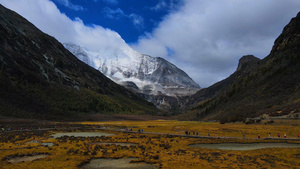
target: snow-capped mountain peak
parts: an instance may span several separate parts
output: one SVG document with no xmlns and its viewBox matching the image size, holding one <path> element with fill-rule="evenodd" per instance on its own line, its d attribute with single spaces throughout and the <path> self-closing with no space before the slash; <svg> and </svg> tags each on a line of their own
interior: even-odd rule
<svg viewBox="0 0 300 169">
<path fill-rule="evenodd" d="M 194 82 L 186 73 L 164 59 L 159 57 L 155 58 L 148 55 L 141 54 L 126 45 L 118 49 L 114 49 L 108 48 L 97 51 L 92 51 L 86 48 L 81 47 L 75 44 L 69 43 L 65 43 L 64 46 L 79 59 L 98 70 L 119 84 L 127 86 L 128 82 L 133 83 L 138 88 L 138 92 L 151 95 L 155 95 L 162 94 L 170 96 L 179 96 L 192 94 L 201 88 Z"/>
</svg>

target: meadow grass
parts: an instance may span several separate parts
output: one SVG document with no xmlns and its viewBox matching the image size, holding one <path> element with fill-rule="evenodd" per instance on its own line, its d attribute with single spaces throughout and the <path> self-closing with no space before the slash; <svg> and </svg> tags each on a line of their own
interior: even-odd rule
<svg viewBox="0 0 300 169">
<path fill-rule="evenodd" d="M 300 131 L 299 125 L 291 125 L 279 123 L 270 125 L 258 124 L 247 125 L 240 123 L 223 124 L 206 122 L 184 121 L 175 121 L 158 120 L 154 121 L 128 121 L 106 122 L 84 122 L 76 123 L 81 129 L 67 130 L 63 129 L 56 131 L 47 131 L 37 134 L 36 131 L 20 132 L 12 132 L 0 133 L 0 168 L 6 169 L 17 168 L 77 168 L 92 159 L 97 158 L 129 158 L 133 157 L 138 158 L 138 161 L 154 164 L 159 164 L 161 168 L 257 168 L 299 168 L 300 164 L 300 148 L 270 148 L 255 150 L 244 151 L 222 150 L 189 147 L 190 144 L 205 143 L 244 143 L 267 142 L 277 142 L 300 143 L 300 141 L 278 140 L 261 140 L 257 139 L 257 134 L 267 137 L 267 132 L 276 133 L 287 133 L 288 137 L 295 135 Z M 112 130 L 110 129 L 126 127 L 131 128 L 135 131 L 142 128 L 145 132 L 179 134 L 184 134 L 184 131 L 198 131 L 200 135 L 206 136 L 208 132 L 213 136 L 222 136 L 241 137 L 244 132 L 249 139 L 219 138 L 194 138 L 179 136 L 154 134 L 136 133 L 128 133 Z M 54 132 L 79 132 L 86 131 L 109 132 L 117 135 L 107 137 L 73 137 L 49 138 Z M 24 162 L 12 164 L 8 162 L 8 158 L 19 157 L 26 155 L 34 155 L 36 154 L 47 154 L 47 157 L 30 162 Z M 135 143 L 136 145 L 127 146 L 95 144 L 104 142 L 113 143 Z M 55 146 L 47 147 L 43 147 L 40 143 L 30 142 L 32 140 L 39 140 L 39 142 L 52 142 Z M 105 130 L 98 127 L 110 127 Z"/>
<path fill-rule="evenodd" d="M 238 123 L 231 123 L 221 124 L 217 122 L 209 122 L 187 121 L 163 120 L 154 120 L 152 121 L 123 121 L 101 122 L 81 122 L 80 124 L 99 126 L 106 127 L 121 127 L 132 128 L 133 131 L 137 131 L 138 129 L 142 129 L 146 132 L 164 133 L 173 134 L 185 134 L 185 131 L 198 132 L 200 136 L 208 136 L 208 132 L 212 137 L 238 137 L 242 138 L 244 133 L 247 138 L 258 138 L 258 134 L 260 134 L 262 138 L 267 137 L 270 132 L 272 137 L 277 137 L 278 133 L 283 137 L 285 133 L 289 138 L 296 138 L 298 133 L 300 135 L 300 120 L 290 121 L 288 123 L 282 120 L 279 120 L 273 124 L 269 124 L 267 125 L 262 122 L 261 124 L 245 124 L 240 122 Z"/>
</svg>

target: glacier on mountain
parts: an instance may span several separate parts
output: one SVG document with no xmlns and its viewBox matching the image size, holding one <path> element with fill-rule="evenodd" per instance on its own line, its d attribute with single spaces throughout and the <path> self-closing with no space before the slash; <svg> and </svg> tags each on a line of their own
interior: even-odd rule
<svg viewBox="0 0 300 169">
<path fill-rule="evenodd" d="M 141 93 L 149 95 L 185 96 L 193 94 L 200 89 L 199 85 L 196 83 L 183 71 L 164 59 L 159 57 L 151 57 L 151 56 L 139 53 L 127 45 L 117 49 L 107 48 L 96 51 L 92 51 L 86 48 L 70 43 L 64 43 L 65 48 L 75 55 L 78 59 L 95 68 L 114 81 L 119 84 Z"/>
</svg>

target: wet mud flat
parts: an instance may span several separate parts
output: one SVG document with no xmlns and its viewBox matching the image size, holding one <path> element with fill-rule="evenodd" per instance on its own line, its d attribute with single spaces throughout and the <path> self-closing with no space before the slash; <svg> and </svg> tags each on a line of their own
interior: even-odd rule
<svg viewBox="0 0 300 169">
<path fill-rule="evenodd" d="M 23 162 L 29 162 L 40 159 L 47 158 L 45 157 L 49 156 L 49 154 L 35 154 L 31 155 L 15 155 L 12 157 L 7 157 L 7 160 L 8 162 L 13 164 Z"/>
<path fill-rule="evenodd" d="M 111 133 L 97 132 L 67 132 L 65 133 L 57 133 L 50 135 L 54 138 L 65 137 L 63 136 L 72 137 L 95 137 L 108 136 L 112 136 L 116 135 Z"/>
<path fill-rule="evenodd" d="M 300 144 L 292 143 L 251 143 L 247 144 L 235 143 L 222 143 L 220 144 L 193 144 L 189 145 L 190 147 L 201 148 L 213 149 L 230 150 L 236 150 L 241 151 L 252 150 L 268 148 L 300 148 Z"/>
<path fill-rule="evenodd" d="M 93 159 L 87 163 L 82 165 L 80 168 L 83 169 L 159 169 L 159 164 L 150 164 L 143 162 L 133 162 L 133 160 L 137 160 L 137 158 L 123 158 L 119 159 Z"/>
</svg>

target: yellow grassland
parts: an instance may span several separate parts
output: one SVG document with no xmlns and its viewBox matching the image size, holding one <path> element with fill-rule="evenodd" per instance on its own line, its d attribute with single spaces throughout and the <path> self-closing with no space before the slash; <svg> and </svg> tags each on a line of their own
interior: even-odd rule
<svg viewBox="0 0 300 169">
<path fill-rule="evenodd" d="M 219 136 L 242 137 L 243 134 L 252 139 L 228 139 L 206 138 L 191 138 L 185 137 L 154 134 L 134 133 L 126 133 L 109 130 L 105 130 L 105 132 L 115 133 L 115 136 L 107 137 L 91 137 L 87 138 L 81 137 L 65 137 L 56 139 L 52 138 L 48 140 L 49 136 L 57 131 L 46 131 L 43 136 L 34 136 L 23 139 L 17 131 L 13 138 L 1 137 L 0 146 L 0 168 L 6 169 L 19 168 L 21 169 L 26 168 L 30 169 L 37 168 L 77 168 L 83 163 L 95 158 L 124 158 L 135 157 L 144 162 L 151 163 L 160 164 L 161 168 L 167 168 L 171 169 L 178 168 L 253 168 L 300 168 L 300 148 L 270 148 L 257 150 L 243 151 L 219 150 L 189 147 L 188 144 L 201 143 L 213 143 L 236 142 L 242 143 L 263 142 L 287 142 L 300 143 L 300 141 L 290 141 L 286 140 L 272 141 L 257 140 L 257 134 L 261 134 L 262 137 L 267 137 L 267 133 L 271 132 L 273 134 L 281 133 L 282 137 L 285 132 L 288 137 L 295 137 L 300 131 L 300 125 L 282 125 L 278 124 L 270 125 L 247 125 L 240 123 L 224 124 L 201 122 L 173 121 L 167 121 L 160 120 L 156 121 L 131 121 L 109 122 L 85 122 L 79 123 L 95 129 L 87 131 L 104 131 L 96 128 L 100 126 L 114 128 L 134 127 L 133 130 L 142 129 L 147 132 L 178 134 L 184 134 L 184 131 L 198 131 L 200 135 L 206 136 L 208 132 L 213 136 Z M 12 156 L 32 155 L 44 153 L 50 154 L 45 158 L 29 162 L 24 162 L 13 164 L 9 163 L 7 159 Z M 108 142 L 136 143 L 136 146 L 98 145 L 89 143 L 97 143 Z M 38 143 L 30 143 L 31 140 L 39 140 L 39 142 L 53 142 L 55 146 L 45 147 Z M 88 129 L 82 129 L 83 131 Z"/>
<path fill-rule="evenodd" d="M 272 137 L 277 137 L 278 132 L 282 137 L 286 134 L 290 138 L 296 138 L 298 133 L 300 135 L 300 120 L 290 120 L 286 123 L 281 121 L 277 123 L 271 125 L 259 124 L 255 124 L 247 125 L 243 123 L 230 123 L 224 124 L 209 122 L 185 121 L 179 121 L 157 120 L 154 121 L 129 121 L 107 122 L 81 122 L 81 124 L 92 125 L 106 127 L 123 127 L 132 128 L 133 131 L 137 131 L 138 129 L 142 129 L 146 132 L 166 133 L 173 134 L 184 134 L 185 131 L 195 132 L 199 132 L 199 136 L 208 136 L 208 132 L 211 136 L 220 137 L 243 137 L 243 133 L 248 138 L 257 138 L 259 133 L 263 137 L 267 137 L 270 132 Z"/>
</svg>

